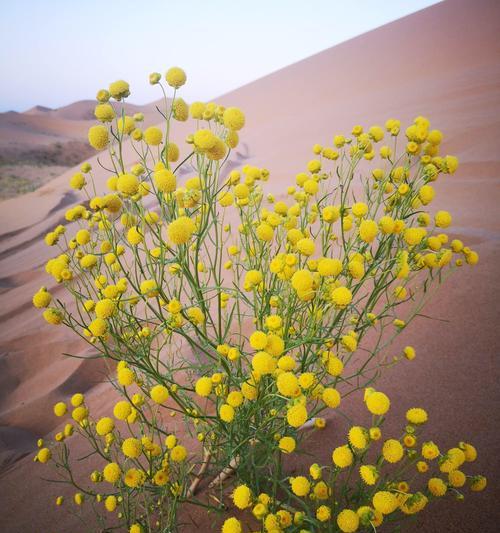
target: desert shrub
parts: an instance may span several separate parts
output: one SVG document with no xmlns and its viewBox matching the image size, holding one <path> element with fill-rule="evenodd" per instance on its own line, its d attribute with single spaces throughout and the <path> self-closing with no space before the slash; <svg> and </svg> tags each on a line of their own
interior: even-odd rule
<svg viewBox="0 0 500 533">
<path fill-rule="evenodd" d="M 83 408 L 75 424 L 104 462 L 120 464 L 117 503 L 123 527 L 154 531 L 157 519 L 166 532 L 174 529 L 177 501 L 194 501 L 197 481 L 212 478 L 209 489 L 219 493 L 229 474 L 251 505 L 264 493 L 257 515 L 266 531 L 279 531 L 291 526 L 275 520 L 282 501 L 292 510 L 299 495 L 290 490 L 283 468 L 284 456 L 303 450 L 304 426 L 325 427 L 324 413 L 340 409 L 350 394 L 364 389 L 368 406 L 378 397 L 382 404 L 374 410 L 374 432 L 358 429 L 367 450 L 389 406 L 389 399 L 372 388 L 384 367 L 415 358 L 415 349 L 408 345 L 401 354 L 391 353 L 391 343 L 419 313 L 429 296 L 458 266 L 477 264 L 478 254 L 445 232 L 453 220 L 447 210 L 427 211 L 436 194 L 431 183 L 457 170 L 457 158 L 440 155 L 441 131 L 431 129 L 428 119 L 418 116 L 402 135 L 400 121 L 390 118 L 383 128 L 354 126 L 350 135 L 335 135 L 331 146 L 314 145 L 314 156 L 285 191 L 266 195 L 264 183 L 273 178 L 269 170 L 247 164 L 238 170 L 231 166 L 231 151 L 237 147 L 246 116 L 238 108 L 195 102 L 189 106 L 177 95 L 187 76 L 177 67 L 166 72 L 167 85 L 174 90 L 170 100 L 157 72 L 149 80 L 163 91 L 163 105 L 158 107 L 161 126 L 142 127 L 143 115 L 126 116 L 119 103 L 131 93 L 128 84 L 121 80 L 98 92 L 95 116 L 101 123 L 89 129 L 89 143 L 104 154 L 98 163 L 109 172 L 106 192 L 98 189 L 89 163 L 71 178 L 71 186 L 85 194 L 85 201 L 65 212 L 70 230 L 58 225 L 44 240 L 58 250 L 45 269 L 65 290 L 65 297 L 57 300 L 43 287 L 33 298 L 49 324 L 67 326 L 93 347 L 95 354 L 117 365 L 112 382 L 133 415 L 128 422 L 130 438 L 114 429 L 104 435 L 96 434 L 98 424 Z M 345 530 L 337 514 L 343 506 L 370 506 L 369 491 L 350 487 L 356 476 L 337 476 L 339 465 L 325 467 L 329 511 L 318 516 L 317 501 L 307 498 L 300 503 L 296 529 L 353 531 L 376 527 L 364 514 Z M 181 467 L 169 474 L 171 452 L 164 439 L 170 437 L 166 413 L 175 413 L 203 446 L 202 460 L 193 458 L 193 468 Z M 376 490 L 389 494 L 403 514 L 423 508 L 432 488 L 413 494 L 400 488 L 401 479 L 377 475 Z M 397 441 L 408 464 L 419 462 L 411 429 Z M 171 140 L 174 123 L 191 119 L 192 131 L 181 148 Z M 134 438 L 143 443 L 138 457 L 122 457 L 124 439 Z M 126 486 L 126 471 L 132 467 L 141 472 L 141 488 Z M 351 439 L 344 449 L 353 456 L 351 471 L 365 458 Z M 122 154 L 127 141 L 136 153 L 135 163 L 127 167 Z M 225 523 L 224 532 L 239 531 L 240 522 L 235 517 Z M 164 469 L 169 480 L 160 491 L 154 477 Z M 56 461 L 63 475 L 71 474 L 69 462 Z M 63 459 L 67 457 L 64 432 L 60 439 Z M 152 508 L 135 500 L 149 497 Z M 157 516 L 170 505 L 163 523 Z"/>
</svg>

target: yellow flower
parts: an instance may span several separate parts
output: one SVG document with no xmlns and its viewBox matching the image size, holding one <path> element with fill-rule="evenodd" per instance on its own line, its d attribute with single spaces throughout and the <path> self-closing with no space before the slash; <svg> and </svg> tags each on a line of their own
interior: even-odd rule
<svg viewBox="0 0 500 533">
<path fill-rule="evenodd" d="M 344 468 L 351 465 L 353 461 L 354 457 L 352 452 L 347 445 L 343 445 L 334 449 L 332 455 L 332 460 L 335 465 L 340 468 Z"/>
<path fill-rule="evenodd" d="M 411 408 L 406 413 L 406 418 L 408 422 L 414 424 L 418 425 L 427 422 L 428 418 L 427 412 L 423 409 L 419 408 Z"/>
<path fill-rule="evenodd" d="M 109 93 L 112 97 L 118 101 L 129 96 L 130 94 L 130 89 L 129 84 L 123 80 L 119 80 L 114 82 L 109 85 Z"/>
<path fill-rule="evenodd" d="M 147 128 L 143 133 L 144 140 L 148 145 L 153 146 L 157 146 L 161 144 L 163 136 L 162 132 L 159 128 L 151 126 Z"/>
<path fill-rule="evenodd" d="M 348 509 L 344 509 L 344 510 L 340 512 L 337 518 L 337 524 L 339 528 L 342 532 L 349 533 L 353 533 L 358 530 L 360 520 L 356 512 Z"/>
<path fill-rule="evenodd" d="M 380 392 L 374 392 L 368 396 L 366 400 L 366 404 L 368 409 L 372 414 L 379 415 L 384 415 L 389 409 L 390 405 L 390 401 L 388 397 L 384 393 Z"/>
<path fill-rule="evenodd" d="M 280 438 L 278 445 L 280 450 L 284 453 L 291 453 L 295 450 L 296 446 L 296 442 L 294 438 L 287 436 Z"/>
<path fill-rule="evenodd" d="M 390 514 L 396 510 L 399 506 L 399 502 L 397 498 L 393 493 L 386 491 L 378 491 L 373 497 L 372 501 L 374 509 L 385 515 Z"/>
<path fill-rule="evenodd" d="M 447 490 L 447 486 L 442 479 L 438 478 L 431 478 L 428 482 L 428 488 L 432 495 L 438 497 L 444 496 L 446 494 Z"/>
<path fill-rule="evenodd" d="M 251 491 L 248 486 L 243 484 L 236 487 L 232 494 L 232 498 L 235 505 L 237 507 L 240 509 L 245 509 L 249 507 L 252 503 L 252 495 Z"/>
<path fill-rule="evenodd" d="M 167 400 L 169 396 L 169 392 L 167 388 L 165 386 L 161 385 L 156 385 L 150 389 L 150 396 L 153 401 L 158 404 L 162 404 Z"/>
<path fill-rule="evenodd" d="M 379 475 L 378 471 L 376 467 L 371 465 L 362 465 L 360 468 L 360 475 L 363 481 L 368 485 L 373 485 L 377 482 Z"/>
<path fill-rule="evenodd" d="M 33 299 L 32 299 L 34 307 L 39 308 L 43 308 L 48 307 L 52 300 L 52 296 L 44 286 L 38 292 L 34 294 Z"/>
<path fill-rule="evenodd" d="M 173 244 L 178 245 L 187 243 L 196 229 L 196 225 L 192 219 L 186 216 L 182 216 L 170 223 L 167 229 L 168 238 Z"/>
<path fill-rule="evenodd" d="M 238 131 L 244 127 L 245 123 L 245 116 L 239 108 L 235 107 L 229 107 L 224 111 L 223 116 L 223 120 L 224 124 L 227 128 L 231 130 Z"/>
<path fill-rule="evenodd" d="M 100 436 L 104 436 L 112 432 L 114 428 L 114 422 L 111 418 L 107 417 L 103 417 L 97 422 L 96 427 L 96 431 Z"/>
<path fill-rule="evenodd" d="M 325 404 L 329 407 L 334 408 L 338 407 L 340 405 L 341 397 L 339 393 L 336 389 L 332 388 L 324 388 L 322 395 L 322 399 Z"/>
<path fill-rule="evenodd" d="M 376 222 L 372 220 L 363 220 L 359 227 L 359 233 L 360 237 L 364 242 L 369 243 L 373 242 L 378 233 L 378 226 Z"/>
<path fill-rule="evenodd" d="M 401 460 L 404 454 L 404 450 L 403 447 L 399 441 L 395 439 L 388 439 L 383 446 L 382 453 L 385 460 L 390 463 L 395 463 Z"/>
<path fill-rule="evenodd" d="M 299 427 L 303 425 L 307 420 L 308 416 L 307 411 L 305 405 L 298 404 L 289 408 L 287 412 L 287 421 L 290 426 L 295 427 Z"/>
<path fill-rule="evenodd" d="M 221 419 L 222 420 L 227 423 L 229 423 L 233 421 L 235 415 L 235 411 L 233 407 L 227 404 L 222 404 L 219 410 L 219 415 Z"/>
<path fill-rule="evenodd" d="M 351 303 L 352 299 L 352 294 L 350 290 L 346 287 L 341 287 L 336 288 L 332 290 L 331 295 L 331 299 L 334 304 L 337 308 L 343 309 L 344 308 Z"/>
<path fill-rule="evenodd" d="M 122 444 L 122 451 L 125 456 L 131 458 L 137 458 L 141 455 L 142 451 L 142 446 L 141 441 L 135 438 L 131 437 L 124 440 Z"/>
<path fill-rule="evenodd" d="M 187 456 L 187 451 L 185 447 L 181 445 L 177 445 L 172 448 L 172 449 L 170 453 L 171 460 L 175 462 L 181 462 L 185 460 Z"/>
<path fill-rule="evenodd" d="M 291 488 L 293 493 L 298 496 L 301 497 L 305 496 L 309 493 L 310 489 L 310 483 L 306 477 L 302 476 L 298 476 L 290 479 Z"/>
<path fill-rule="evenodd" d="M 197 380 L 195 387 L 195 390 L 198 395 L 202 397 L 208 397 L 210 394 L 212 390 L 212 380 L 208 377 L 202 377 Z"/>
<path fill-rule="evenodd" d="M 233 517 L 232 517 L 225 520 L 223 525 L 222 528 L 222 533 L 242 533 L 242 529 L 241 522 L 235 518 Z"/>
<path fill-rule="evenodd" d="M 89 144 L 95 149 L 99 151 L 104 149 L 108 146 L 109 142 L 109 136 L 108 131 L 106 127 L 101 125 L 97 125 L 91 127 L 88 132 L 88 136 Z"/>
<path fill-rule="evenodd" d="M 165 78 L 168 84 L 169 85 L 174 88 L 177 89 L 184 85 L 186 82 L 187 77 L 185 72 L 182 68 L 178 67 L 172 67 L 165 73 Z"/>
</svg>

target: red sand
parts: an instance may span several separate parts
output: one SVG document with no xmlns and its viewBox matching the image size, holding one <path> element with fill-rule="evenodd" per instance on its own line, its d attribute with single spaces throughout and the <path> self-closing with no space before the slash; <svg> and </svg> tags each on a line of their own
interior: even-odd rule
<svg viewBox="0 0 500 533">
<path fill-rule="evenodd" d="M 436 206 L 451 210 L 454 222 L 451 233 L 471 244 L 480 254 L 480 265 L 459 271 L 436 295 L 424 312 L 440 320 L 417 319 L 394 346 L 394 354 L 406 343 L 417 347 L 417 359 L 387 372 L 377 387 L 390 395 L 395 413 L 403 417 L 407 407 L 426 405 L 430 414 L 429 433 L 439 432 L 443 446 L 451 446 L 463 439 L 473 441 L 480 453 L 474 468 L 490 477 L 486 493 L 468 495 L 464 502 L 447 502 L 423 513 L 410 531 L 480 533 L 497 532 L 500 521 L 499 502 L 500 444 L 498 409 L 500 405 L 498 349 L 499 345 L 500 235 L 500 153 L 497 146 L 500 133 L 500 5 L 495 0 L 449 0 L 333 48 L 234 91 L 217 101 L 244 108 L 249 126 L 243 131 L 238 161 L 267 167 L 272 171 L 267 190 L 280 193 L 312 156 L 309 148 L 315 143 L 330 143 L 333 133 L 348 133 L 354 124 L 372 125 L 393 116 L 407 122 L 420 113 L 431 118 L 432 124 L 445 132 L 444 152 L 458 155 L 461 164 L 457 174 L 438 181 Z M 54 430 L 55 423 L 49 411 L 53 402 L 78 390 L 87 391 L 93 405 L 104 411 L 113 403 L 107 385 L 94 385 L 102 380 L 102 364 L 63 358 L 61 351 L 77 352 L 82 348 L 69 332 L 46 326 L 29 304 L 31 296 L 42 284 L 50 283 L 41 266 L 51 253 L 41 242 L 41 236 L 59 221 L 67 204 L 75 201 L 68 187 L 69 172 L 34 193 L 2 203 L 0 244 L 2 339 L 0 366 L 0 452 L 5 462 L 28 451 L 31 437 Z M 14 462 L 2 475 L 0 526 L 9 533 L 86 531 L 78 522 L 53 508 L 52 497 L 60 491 L 40 481 L 41 470 L 28 457 Z M 310 445 L 324 461 L 329 461 L 329 450 L 345 434 L 341 423 L 336 418 Z M 207 530 L 206 517 L 194 514 L 192 519 L 204 526 L 183 528 L 184 532 Z M 180 140 L 194 127 L 186 124 L 178 128 Z M 102 184 L 107 177 L 102 172 L 97 178 Z M 125 156 L 133 162 L 131 150 Z"/>
</svg>

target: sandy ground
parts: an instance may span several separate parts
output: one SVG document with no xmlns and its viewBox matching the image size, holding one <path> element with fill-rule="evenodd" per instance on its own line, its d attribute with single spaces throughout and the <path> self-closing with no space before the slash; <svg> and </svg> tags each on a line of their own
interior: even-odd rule
<svg viewBox="0 0 500 533">
<path fill-rule="evenodd" d="M 377 386 L 392 398 L 394 412 L 401 414 L 414 405 L 427 405 L 430 415 L 429 432 L 440 432 L 444 448 L 466 438 L 476 445 L 480 455 L 475 468 L 489 476 L 490 485 L 484 494 L 472 494 L 464 501 L 438 505 L 420 516 L 410 531 L 469 533 L 496 533 L 499 521 L 500 423 L 499 361 L 500 221 L 498 210 L 500 199 L 500 158 L 497 145 L 500 132 L 500 4 L 493 0 L 449 0 L 335 47 L 223 96 L 218 102 L 243 107 L 248 119 L 236 157 L 238 164 L 251 163 L 271 169 L 267 191 L 280 193 L 312 156 L 309 148 L 315 143 L 329 144 L 334 133 L 348 133 L 357 122 L 368 126 L 394 116 L 407 123 L 420 113 L 430 118 L 434 126 L 446 132 L 444 151 L 458 155 L 461 163 L 458 173 L 438 181 L 435 207 L 452 211 L 454 223 L 451 234 L 471 244 L 480 253 L 481 263 L 473 269 L 463 268 L 435 296 L 426 313 L 439 320 L 417 319 L 393 346 L 395 354 L 402 345 L 413 344 L 418 350 L 417 360 L 390 369 Z M 66 359 L 60 352 L 80 353 L 83 348 L 68 331 L 45 327 L 30 305 L 31 295 L 42 285 L 51 284 L 41 265 L 51 256 L 40 238 L 61 219 L 66 208 L 78 199 L 67 185 L 71 170 L 27 196 L 2 202 L 0 213 L 1 324 L 0 392 L 0 457 L 3 462 L 0 526 L 9 533 L 54 532 L 85 532 L 87 528 L 70 516 L 56 511 L 49 501 L 59 491 L 39 480 L 40 472 L 26 455 L 37 436 L 52 432 L 56 424 L 49 410 L 52 403 L 77 391 L 86 391 L 97 412 L 107 410 L 112 402 L 112 394 L 103 381 L 103 366 L 95 361 Z M 326 462 L 331 449 L 344 434 L 344 426 L 334 417 L 326 430 L 311 442 L 310 449 Z M 206 515 L 195 512 L 189 517 L 196 525 L 183 527 L 185 532 L 210 530 Z M 188 123 L 177 128 L 180 141 L 195 127 Z M 129 163 L 135 162 L 131 150 L 124 155 Z M 103 172 L 96 178 L 102 185 L 107 177 Z"/>
</svg>

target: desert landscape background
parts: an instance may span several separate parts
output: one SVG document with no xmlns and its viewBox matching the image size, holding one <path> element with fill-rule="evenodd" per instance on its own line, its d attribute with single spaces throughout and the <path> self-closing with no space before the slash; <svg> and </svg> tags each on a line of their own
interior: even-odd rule
<svg viewBox="0 0 500 533">
<path fill-rule="evenodd" d="M 439 179 L 434 209 L 445 208 L 453 214 L 452 235 L 471 245 L 481 256 L 477 267 L 460 269 L 436 294 L 426 312 L 436 320 L 421 317 L 413 322 L 392 347 L 395 354 L 407 343 L 417 347 L 417 360 L 388 370 L 376 387 L 391 396 L 394 411 L 402 417 L 407 409 L 420 404 L 430 411 L 429 432 L 440 432 L 445 447 L 467 439 L 478 448 L 477 472 L 488 476 L 489 487 L 483 494 L 469 494 L 465 501 L 433 506 L 410 527 L 410 531 L 433 532 L 492 533 L 499 530 L 500 414 L 500 304 L 500 149 L 500 3 L 495 0 L 448 0 L 334 47 L 215 99 L 218 104 L 240 106 L 248 117 L 232 165 L 252 164 L 270 169 L 271 175 L 265 191 L 280 194 L 310 158 L 313 143 L 330 144 L 334 133 L 349 133 L 354 124 L 382 124 L 391 116 L 409 124 L 416 115 L 423 115 L 445 133 L 444 152 L 459 156 L 460 166 L 456 174 Z M 51 435 L 58 426 L 51 405 L 77 392 L 85 392 L 95 414 L 108 412 L 115 399 L 101 361 L 66 358 L 63 352 L 86 356 L 86 347 L 66 329 L 48 327 L 31 304 L 31 296 L 44 284 L 57 296 L 59 291 L 42 268 L 53 252 L 43 243 L 43 236 L 63 220 L 65 210 L 80 198 L 68 185 L 79 160 L 88 160 L 95 170 L 96 184 L 103 190 L 108 174 L 99 168 L 84 138 L 92 119 L 93 101 L 84 101 L 56 110 L 36 108 L 24 113 L 0 114 L 0 182 L 2 201 L 0 205 L 0 296 L 1 302 L 0 410 L 0 529 L 9 533 L 86 531 L 84 524 L 52 505 L 60 489 L 41 481 L 42 470 L 32 460 L 38 436 Z M 332 447 L 345 433 L 342 421 L 332 416 L 326 429 L 311 444 L 311 451 L 327 462 Z M 183 531 L 206 531 L 207 517 L 197 512 L 187 517 Z M 133 112 L 144 111 L 146 126 L 155 122 L 154 104 L 129 107 Z M 190 122 L 177 125 L 175 141 L 182 147 L 185 136 L 195 129 Z M 136 161 L 130 146 L 124 156 L 130 166 Z M 24 189 L 14 182 L 18 181 L 35 190 L 12 198 Z"/>
</svg>

